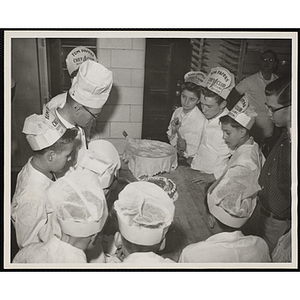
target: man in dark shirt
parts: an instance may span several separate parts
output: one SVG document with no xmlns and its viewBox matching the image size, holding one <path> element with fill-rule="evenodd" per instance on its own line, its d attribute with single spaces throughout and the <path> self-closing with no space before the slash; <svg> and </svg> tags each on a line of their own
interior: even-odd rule
<svg viewBox="0 0 300 300">
<path fill-rule="evenodd" d="M 277 127 L 282 127 L 282 132 L 279 138 L 268 157 L 264 165 L 259 178 L 259 183 L 262 189 L 258 194 L 260 202 L 259 233 L 266 241 L 269 247 L 270 254 L 275 247 L 279 238 L 289 230 L 291 226 L 291 140 L 290 136 L 291 118 L 291 92 L 290 77 L 284 76 L 267 85 L 265 92 L 266 94 L 266 106 L 268 109 L 268 116 Z"/>
</svg>

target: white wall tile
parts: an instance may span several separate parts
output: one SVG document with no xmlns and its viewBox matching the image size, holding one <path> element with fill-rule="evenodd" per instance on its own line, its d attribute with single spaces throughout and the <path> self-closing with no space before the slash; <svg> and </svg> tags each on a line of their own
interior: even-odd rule
<svg viewBox="0 0 300 300">
<path fill-rule="evenodd" d="M 130 120 L 130 106 L 128 105 L 104 105 L 103 107 L 100 115 L 99 118 L 101 121 L 102 122 L 129 122 Z"/>
<path fill-rule="evenodd" d="M 130 111 L 130 121 L 133 122 L 142 122 L 143 110 L 143 106 L 141 105 L 131 105 L 130 108 L 131 108 Z"/>
<path fill-rule="evenodd" d="M 111 123 L 111 131 L 110 138 L 122 138 L 123 136 L 123 131 L 125 130 L 128 134 L 130 137 L 137 138 L 141 138 L 142 124 L 143 123 L 133 123 L 125 122 L 123 123 Z"/>
<path fill-rule="evenodd" d="M 144 87 L 144 69 L 132 69 L 131 72 L 131 86 L 136 87 Z"/>
<path fill-rule="evenodd" d="M 106 67 L 109 68 L 111 67 L 111 50 L 103 49 L 98 48 L 97 51 L 97 58 L 99 62 L 100 63 Z"/>
<path fill-rule="evenodd" d="M 143 103 L 143 88 L 125 87 L 114 87 L 114 91 L 113 89 L 110 96 L 109 103 L 111 105 L 115 104 L 122 105 L 132 104 L 135 105 L 142 105 Z"/>
<path fill-rule="evenodd" d="M 132 49 L 140 50 L 144 50 L 145 48 L 146 41 L 145 38 L 133 38 L 132 41 Z"/>
<path fill-rule="evenodd" d="M 101 48 L 120 49 L 132 49 L 132 38 L 100 38 L 99 41 L 99 47 Z"/>
<path fill-rule="evenodd" d="M 115 68 L 136 68 L 140 69 L 144 68 L 145 60 L 145 53 L 144 51 L 134 50 L 112 50 L 111 55 L 111 66 Z"/>
<path fill-rule="evenodd" d="M 113 79 L 114 85 L 119 86 L 130 86 L 131 84 L 132 79 L 131 78 L 131 70 L 129 69 L 118 69 L 113 68 L 109 69 L 113 72 Z"/>
</svg>

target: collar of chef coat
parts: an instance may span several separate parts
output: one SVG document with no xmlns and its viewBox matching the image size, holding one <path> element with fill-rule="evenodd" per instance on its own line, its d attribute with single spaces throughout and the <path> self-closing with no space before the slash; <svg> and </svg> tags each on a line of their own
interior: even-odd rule
<svg viewBox="0 0 300 300">
<path fill-rule="evenodd" d="M 229 232 L 223 232 L 213 235 L 207 239 L 206 240 L 205 242 L 210 242 L 214 241 L 221 242 L 229 242 L 234 241 L 245 236 L 243 234 L 242 232 L 238 230 L 239 231 Z"/>
</svg>

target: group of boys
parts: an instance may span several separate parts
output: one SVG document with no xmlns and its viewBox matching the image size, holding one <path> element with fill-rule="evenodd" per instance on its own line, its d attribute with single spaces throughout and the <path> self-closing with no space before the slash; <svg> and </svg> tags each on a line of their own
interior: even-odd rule
<svg viewBox="0 0 300 300">
<path fill-rule="evenodd" d="M 229 261 L 233 262 L 270 261 L 269 252 L 274 261 L 290 261 L 290 209 L 291 205 L 290 196 L 291 180 L 285 179 L 285 189 L 278 190 L 276 200 L 271 200 L 275 208 L 284 207 L 283 218 L 276 210 L 276 214 L 270 212 L 264 208 L 263 213 L 266 220 L 252 227 L 250 232 L 262 236 L 251 235 L 243 236 L 241 229 L 252 215 L 256 207 L 258 191 L 262 200 L 266 198 L 266 186 L 273 184 L 272 190 L 276 190 L 277 180 L 285 170 L 285 178 L 290 178 L 291 169 L 290 154 L 287 146 L 284 153 L 276 153 L 276 149 L 270 155 L 268 165 L 274 164 L 277 158 L 281 160 L 284 167 L 271 177 L 263 175 L 272 173 L 265 167 L 261 173 L 265 158 L 261 152 L 262 141 L 272 136 L 273 122 L 279 128 L 285 127 L 290 128 L 288 122 L 290 112 L 281 111 L 289 109 L 291 104 L 290 91 L 290 79 L 288 75 L 278 79 L 272 72 L 277 64 L 277 56 L 273 51 L 269 50 L 262 54 L 261 71 L 254 75 L 250 79 L 246 78 L 236 87 L 239 91 L 239 100 L 232 105 L 233 99 L 230 100 L 231 111 L 227 109 L 227 99 L 235 88 L 234 77 L 227 69 L 221 67 L 213 68 L 207 76 L 201 72 L 188 72 L 189 76 L 184 79 L 201 87 L 201 94 L 199 102 L 202 112 L 206 119 L 202 127 L 201 136 L 196 153 L 192 156 L 186 156 L 186 162 L 190 166 L 191 182 L 201 185 L 203 189 L 208 214 L 207 223 L 214 233 L 219 233 L 206 240 L 189 246 L 182 251 L 179 262 L 216 262 Z M 178 132 L 177 140 L 187 139 L 182 143 L 177 142 L 176 146 L 179 152 L 185 152 L 189 143 L 188 136 L 181 130 L 181 122 L 177 128 L 171 120 L 170 126 L 173 135 Z M 279 108 L 271 111 L 267 104 L 267 94 L 274 99 L 274 104 Z M 278 146 L 284 146 L 280 140 L 291 141 L 288 134 L 277 141 Z M 282 116 L 276 114 L 278 122 L 274 120 L 273 114 L 278 111 L 282 112 Z M 273 224 L 273 220 L 277 222 L 278 230 L 266 224 Z M 250 135 L 255 124 L 255 140 Z M 243 84 L 247 86 L 243 90 L 238 88 Z M 259 120 L 255 119 L 259 110 Z M 268 134 L 264 129 L 268 125 Z M 259 204 L 261 212 L 264 207 Z M 262 175 L 265 181 L 262 186 Z M 280 257 L 279 251 L 285 254 Z"/>
<path fill-rule="evenodd" d="M 88 127 L 98 116 L 109 95 L 112 85 L 112 73 L 99 63 L 91 56 L 70 73 L 76 73 L 69 91 L 51 100 L 40 116 L 34 115 L 26 119 L 23 131 L 34 153 L 19 174 L 16 190 L 12 204 L 12 219 L 16 232 L 18 245 L 20 249 L 13 262 L 39 262 L 88 262 L 84 251 L 95 248 L 100 249 L 99 256 L 92 262 L 121 262 L 147 264 L 154 264 L 162 262 L 173 263 L 170 259 L 164 259 L 155 253 L 163 248 L 166 234 L 173 220 L 175 207 L 172 201 L 163 190 L 154 184 L 147 182 L 137 182 L 128 184 L 120 194 L 114 205 L 119 229 L 114 238 L 116 257 L 110 259 L 109 255 L 105 255 L 100 247 L 108 212 L 103 183 L 100 179 L 109 166 L 112 175 L 120 167 L 120 163 L 98 152 L 99 146 L 89 147 L 83 128 Z M 200 142 L 195 155 L 191 161 L 194 182 L 204 182 L 206 191 L 207 221 L 214 235 L 206 240 L 186 247 L 180 255 L 179 262 L 271 262 L 268 246 L 264 240 L 257 236 L 244 236 L 240 229 L 252 215 L 257 203 L 257 193 L 260 189 L 258 180 L 264 160 L 257 143 L 250 137 L 249 132 L 255 121 L 256 115 L 246 95 L 229 111 L 226 107 L 226 99 L 234 86 L 234 75 L 224 68 L 218 67 L 212 69 L 206 78 L 200 101 L 203 115 L 205 116 Z"/>
</svg>

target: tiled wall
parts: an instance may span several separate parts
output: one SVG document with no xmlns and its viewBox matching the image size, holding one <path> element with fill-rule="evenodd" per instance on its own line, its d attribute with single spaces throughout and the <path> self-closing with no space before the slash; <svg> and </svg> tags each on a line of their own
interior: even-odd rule
<svg viewBox="0 0 300 300">
<path fill-rule="evenodd" d="M 109 98 L 103 108 L 97 123 L 94 127 L 94 129 L 99 137 L 108 140 L 114 144 L 120 154 L 122 153 L 125 145 L 125 140 L 122 134 L 124 129 L 132 138 L 141 138 L 142 126 L 143 99 L 144 83 L 145 47 L 145 38 L 99 38 L 97 41 L 97 55 L 99 62 L 109 69 L 113 72 L 114 84 Z"/>
</svg>

